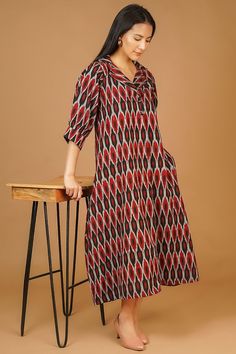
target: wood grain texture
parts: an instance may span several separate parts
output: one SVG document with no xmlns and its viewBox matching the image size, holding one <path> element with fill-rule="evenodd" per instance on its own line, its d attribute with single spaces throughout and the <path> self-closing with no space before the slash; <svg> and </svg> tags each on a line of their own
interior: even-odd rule
<svg viewBox="0 0 236 354">
<path fill-rule="evenodd" d="M 11 188 L 12 199 L 20 200 L 41 201 L 52 202 L 61 202 L 66 201 L 72 199 L 65 193 L 64 178 L 62 175 L 51 180 L 41 183 L 7 183 L 6 185 Z M 93 186 L 94 176 L 75 176 L 76 180 L 82 187 L 82 191 L 83 193 L 82 198 L 87 196 L 91 193 Z"/>
</svg>

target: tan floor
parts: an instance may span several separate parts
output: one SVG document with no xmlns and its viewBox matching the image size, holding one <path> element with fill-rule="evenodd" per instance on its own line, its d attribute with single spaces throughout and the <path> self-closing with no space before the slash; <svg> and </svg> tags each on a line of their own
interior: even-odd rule
<svg viewBox="0 0 236 354">
<path fill-rule="evenodd" d="M 140 322 L 150 339 L 150 344 L 146 346 L 145 351 L 152 353 L 173 354 L 198 353 L 231 354 L 236 353 L 236 318 L 235 291 L 229 281 L 218 281 L 214 284 L 201 279 L 201 282 L 173 287 L 162 286 L 162 290 L 159 294 L 143 299 L 140 311 Z M 49 288 L 49 280 L 45 278 L 30 283 L 28 310 L 24 337 L 20 337 L 21 293 L 21 281 L 13 286 L 6 285 L 2 287 L 1 306 L 0 310 L 1 316 L 0 330 L 1 336 L 1 353 L 7 354 L 20 353 L 55 353 L 61 350 L 66 353 L 109 353 L 112 349 L 114 353 L 133 352 L 120 346 L 120 341 L 116 338 L 112 322 L 114 317 L 119 310 L 120 301 L 114 301 L 106 304 L 105 309 L 107 325 L 103 326 L 100 319 L 99 306 L 93 306 L 87 282 L 75 290 L 74 314 L 70 317 L 68 346 L 63 349 L 57 348 L 54 330 L 53 318 Z"/>
</svg>

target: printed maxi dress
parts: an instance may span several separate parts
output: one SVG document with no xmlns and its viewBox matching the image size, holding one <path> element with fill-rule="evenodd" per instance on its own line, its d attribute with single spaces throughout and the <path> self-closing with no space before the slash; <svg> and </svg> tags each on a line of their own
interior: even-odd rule
<svg viewBox="0 0 236 354">
<path fill-rule="evenodd" d="M 174 286 L 185 283 L 191 283 L 199 280 L 199 274 L 189 226 L 189 223 L 177 178 L 176 164 L 173 156 L 164 148 L 159 128 L 157 112 L 158 99 L 155 80 L 150 71 L 138 61 L 133 61 L 137 69 L 133 82 L 127 78 L 112 61 L 109 54 L 90 63 L 79 75 L 76 85 L 70 119 L 64 137 L 67 142 L 73 141 L 81 151 L 86 138 L 94 127 L 95 133 L 95 149 L 96 165 L 93 186 L 88 205 L 84 243 L 86 267 L 94 305 L 118 299 L 126 299 L 149 296 L 161 292 L 161 285 Z"/>
</svg>

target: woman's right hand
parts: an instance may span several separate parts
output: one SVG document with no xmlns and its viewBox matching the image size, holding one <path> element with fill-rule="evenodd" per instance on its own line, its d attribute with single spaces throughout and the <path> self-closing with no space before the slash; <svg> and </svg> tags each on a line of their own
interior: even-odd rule
<svg viewBox="0 0 236 354">
<path fill-rule="evenodd" d="M 77 201 L 81 198 L 82 194 L 82 186 L 78 183 L 76 181 L 74 176 L 64 176 L 64 183 L 66 190 L 66 194 Z"/>
</svg>

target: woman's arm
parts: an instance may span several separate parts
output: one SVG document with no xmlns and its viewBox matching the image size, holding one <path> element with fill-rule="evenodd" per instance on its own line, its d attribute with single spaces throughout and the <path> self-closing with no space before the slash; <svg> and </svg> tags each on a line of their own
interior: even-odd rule
<svg viewBox="0 0 236 354">
<path fill-rule="evenodd" d="M 75 174 L 76 166 L 80 150 L 80 148 L 74 142 L 70 141 L 69 140 L 68 147 L 66 161 L 64 175 L 64 184 L 66 188 L 66 194 L 70 196 L 73 199 L 79 200 L 81 198 L 82 194 L 82 187 L 76 182 L 75 178 Z"/>
<path fill-rule="evenodd" d="M 98 61 L 94 61 L 87 66 L 81 73 L 78 78 L 76 85 L 70 117 L 67 128 L 64 134 L 64 138 L 68 144 L 68 148 L 64 176 L 64 184 L 66 188 L 66 194 L 67 194 L 74 199 L 78 200 L 82 194 L 82 187 L 75 181 L 75 175 L 76 165 L 80 150 L 81 150 L 84 144 L 85 140 L 92 130 L 96 119 L 99 105 L 100 86 L 99 86 L 101 75 L 103 75 L 102 67 Z"/>
</svg>

